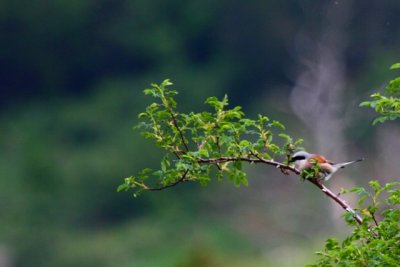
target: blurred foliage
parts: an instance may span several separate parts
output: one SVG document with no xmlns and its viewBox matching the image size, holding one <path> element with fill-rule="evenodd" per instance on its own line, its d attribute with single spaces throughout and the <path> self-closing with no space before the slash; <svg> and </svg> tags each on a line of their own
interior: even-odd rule
<svg viewBox="0 0 400 267">
<path fill-rule="evenodd" d="M 291 82 L 290 73 L 295 72 L 297 66 L 293 66 L 293 52 L 301 55 L 311 55 L 318 44 L 313 44 L 325 28 L 327 23 L 322 23 L 327 8 L 333 8 L 341 1 L 321 2 L 288 0 L 284 1 L 195 1 L 152 1 L 102 0 L 72 1 L 60 0 L 49 2 L 38 0 L 32 1 L 22 0 L 18 1 L 4 0 L 0 2 L 0 32 L 3 40 L 0 44 L 0 82 L 2 106 L 19 103 L 25 99 L 44 99 L 74 94 L 78 95 L 93 89 L 100 77 L 128 75 L 135 79 L 151 72 L 162 76 L 153 78 L 172 77 L 181 84 L 178 74 L 180 69 L 214 69 L 213 75 L 217 77 L 229 73 L 224 90 L 235 99 L 247 96 L 251 90 L 255 94 L 263 92 L 265 83 L 271 87 Z M 399 6 L 396 1 L 388 0 L 379 2 L 368 0 L 361 3 L 354 1 L 353 19 L 346 27 L 346 32 L 350 36 L 346 50 L 349 77 L 357 77 L 371 66 L 365 62 L 378 59 L 375 54 L 394 50 L 400 38 L 398 19 Z"/>
<path fill-rule="evenodd" d="M 182 88 L 177 98 L 183 113 L 200 110 L 200 100 L 209 95 L 221 96 L 228 92 L 231 102 L 253 110 L 275 112 L 271 103 L 266 106 L 267 96 L 289 89 L 299 66 L 298 59 L 314 53 L 317 38 L 324 33 L 326 22 L 322 23 L 327 9 L 334 7 L 334 2 L 316 1 L 197 1 L 57 0 L 53 1 L 3 0 L 0 4 L 0 123 L 0 216 L 0 263 L 8 257 L 11 266 L 175 266 L 204 261 L 212 264 L 226 262 L 231 266 L 277 266 L 290 257 L 282 257 L 278 263 L 273 253 L 297 254 L 297 262 L 288 262 L 286 266 L 297 264 L 302 253 L 264 243 L 266 239 L 276 241 L 271 236 L 288 237 L 299 224 L 289 219 L 283 222 L 266 214 L 266 205 L 249 205 L 242 199 L 228 199 L 232 206 L 225 206 L 229 195 L 224 191 L 211 199 L 196 185 L 185 185 L 185 190 L 176 189 L 170 193 L 148 194 L 136 200 L 114 192 L 122 177 L 128 176 L 136 170 L 151 166 L 162 154 L 129 130 L 137 122 L 136 114 L 145 107 L 140 90 L 151 81 L 171 76 Z M 399 4 L 394 0 L 375 1 L 354 1 L 352 20 L 345 28 L 348 39 L 345 58 L 351 83 L 365 89 L 386 75 L 380 68 L 395 58 L 399 42 Z M 221 205 L 221 214 L 230 208 L 237 211 L 239 206 L 262 209 L 257 218 L 240 215 L 246 227 L 258 222 L 264 232 L 261 236 L 256 230 L 242 235 L 228 223 L 210 215 L 210 203 Z M 314 244 L 307 236 L 328 225 L 318 222 L 313 226 L 309 221 L 309 214 L 297 212 L 292 217 L 306 221 L 310 227 L 301 229 L 305 235 L 297 236 L 290 246 L 309 252 Z M 269 181 L 269 198 L 282 196 L 281 180 Z M 312 191 L 296 190 L 306 203 L 314 196 Z M 208 247 L 201 256 L 192 254 L 197 247 Z M 310 42 L 303 44 L 298 37 L 305 35 Z M 204 240 L 191 240 L 193 235 L 202 236 Z M 282 213 L 286 209 L 284 205 L 275 208 Z M 258 237 L 256 243 L 248 237 Z M 316 205 L 317 212 L 325 212 Z"/>
</svg>

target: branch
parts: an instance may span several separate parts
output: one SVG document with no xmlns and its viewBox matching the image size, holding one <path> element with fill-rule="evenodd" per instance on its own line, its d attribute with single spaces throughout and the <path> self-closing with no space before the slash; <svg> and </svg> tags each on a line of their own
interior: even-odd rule
<svg viewBox="0 0 400 267">
<path fill-rule="evenodd" d="M 181 139 L 186 151 L 189 151 L 189 148 L 185 141 L 184 136 L 181 129 L 180 128 L 177 123 L 177 120 L 172 110 L 168 109 L 170 110 L 168 110 L 171 116 L 173 123 L 174 126 L 177 130 L 179 132 L 180 138 Z"/>
<path fill-rule="evenodd" d="M 363 220 L 362 219 L 350 206 L 346 201 L 342 199 L 337 195 L 336 195 L 324 185 L 319 181 L 315 179 L 308 179 L 308 181 L 309 181 L 316 186 L 324 193 L 330 198 L 337 203 L 345 210 L 353 214 L 353 218 L 355 219 L 357 223 L 361 225 Z"/>
<path fill-rule="evenodd" d="M 164 186 L 156 187 L 150 187 L 142 183 L 143 189 L 151 191 L 160 191 L 168 188 L 173 187 L 179 184 L 179 183 L 187 181 L 185 179 L 189 171 L 190 170 L 186 170 L 183 174 L 181 178 L 174 182 L 170 184 Z"/>
<path fill-rule="evenodd" d="M 255 155 L 256 158 L 245 158 L 241 157 L 237 158 L 231 157 L 224 157 L 213 159 L 201 159 L 197 161 L 200 163 L 219 163 L 233 161 L 243 161 L 251 163 L 262 163 L 274 166 L 278 168 L 290 171 L 300 176 L 301 172 L 295 168 L 281 163 L 273 160 L 267 160 L 259 157 Z M 310 182 L 316 186 L 326 195 L 341 206 L 345 211 L 352 213 L 354 218 L 358 224 L 362 224 L 362 219 L 350 206 L 347 202 L 334 193 L 324 185 L 317 179 L 306 179 Z"/>
<path fill-rule="evenodd" d="M 376 212 L 371 212 L 371 215 L 374 222 L 376 226 L 379 226 L 379 224 L 376 218 L 375 213 Z"/>
<path fill-rule="evenodd" d="M 214 164 L 228 162 L 240 161 L 247 162 L 252 164 L 257 163 L 261 163 L 274 166 L 277 168 L 284 169 L 288 170 L 298 175 L 300 175 L 300 171 L 295 168 L 273 160 L 269 160 L 265 159 L 255 156 L 256 157 L 225 157 L 206 159 L 198 159 L 197 162 L 199 163 L 210 164 Z"/>
<path fill-rule="evenodd" d="M 157 187 L 149 187 L 143 182 L 147 177 L 146 173 L 142 173 L 137 182 L 133 176 L 120 188 L 125 189 L 138 186 L 141 190 L 161 190 L 175 186 L 183 182 L 199 179 L 202 177 L 193 177 L 192 172 L 200 165 L 209 165 L 199 171 L 206 170 L 204 175 L 210 175 L 211 166 L 216 165 L 221 175 L 226 170 L 220 167 L 220 163 L 237 162 L 259 163 L 274 166 L 285 174 L 293 173 L 302 177 L 302 172 L 288 164 L 265 158 L 256 151 L 251 151 L 257 147 L 263 145 L 263 150 L 267 149 L 275 154 L 276 151 L 291 154 L 297 145 L 301 143 L 301 139 L 294 142 L 290 136 L 282 133 L 278 135 L 286 140 L 286 144 L 281 148 L 271 143 L 272 137 L 272 128 L 279 128 L 284 129 L 283 125 L 277 121 L 273 121 L 268 124 L 264 124 L 269 121 L 268 117 L 259 115 L 258 120 L 246 119 L 239 106 L 229 110 L 224 110 L 224 106 L 228 105 L 228 100 L 226 96 L 221 100 L 211 97 L 206 100 L 207 104 L 215 108 L 215 113 L 206 112 L 180 116 L 180 113 L 174 111 L 176 103 L 172 96 L 177 95 L 176 91 L 167 89 L 172 83 L 165 79 L 160 85 L 152 84 L 152 88 L 145 89 L 144 93 L 161 99 L 161 105 L 166 109 L 158 110 L 160 104 L 154 103 L 147 108 L 145 113 L 138 115 L 150 120 L 150 124 L 144 123 L 146 127 L 150 125 L 153 131 L 144 131 L 144 136 L 148 139 L 152 139 L 169 153 L 174 153 L 181 166 L 175 165 L 175 172 L 166 173 L 166 181 L 174 181 Z M 209 137 L 217 137 L 215 143 L 220 156 L 222 150 L 230 151 L 228 149 L 239 147 L 239 151 L 234 152 L 241 156 L 221 156 L 213 158 L 198 158 L 198 155 L 208 155 L 208 153 L 200 153 L 203 147 L 198 147 L 197 153 L 191 153 L 189 146 L 191 141 L 202 141 L 203 146 Z M 339 196 L 334 194 L 315 177 L 307 180 L 319 188 L 326 195 L 347 211 L 351 213 L 357 223 L 362 224 L 362 218 L 343 200 Z M 190 135 L 191 138 L 185 139 L 185 129 L 193 127 L 203 133 Z M 240 137 L 247 134 L 260 136 L 255 144 Z M 218 138 L 219 134 L 227 137 L 234 138 L 232 147 L 231 142 L 225 141 L 221 145 Z M 235 176 L 235 171 L 239 171 L 240 178 L 246 179 L 245 175 L 238 166 L 233 166 L 232 173 L 227 174 Z M 166 136 L 162 135 L 161 130 L 165 123 L 169 126 Z M 210 131 L 221 124 L 225 125 L 218 128 L 222 132 L 216 131 L 212 135 Z M 213 146 L 209 148 L 214 156 L 216 151 Z M 165 112 L 169 113 L 170 117 L 165 121 Z M 268 149 L 266 142 L 272 146 Z M 241 151 L 249 151 L 251 152 L 245 154 Z M 168 140 L 173 140 L 172 145 Z M 262 140 L 264 144 L 260 144 Z"/>
<path fill-rule="evenodd" d="M 253 157 L 227 157 L 211 158 L 207 159 L 203 158 L 197 159 L 197 162 L 201 164 L 217 164 L 227 162 L 233 162 L 238 161 L 247 162 L 252 164 L 256 163 L 257 164 L 261 163 L 273 166 L 282 170 L 286 170 L 292 172 L 297 175 L 302 174 L 299 170 L 291 166 L 272 160 L 268 160 L 260 157 L 256 155 Z M 319 188 L 326 196 L 330 198 L 344 209 L 344 210 L 353 214 L 353 217 L 358 224 L 362 224 L 362 219 L 350 206 L 347 202 L 334 193 L 324 185 L 317 179 L 306 179 L 310 182 Z M 146 186 L 144 186 L 144 189 L 153 191 L 157 191 L 172 187 L 177 185 L 182 182 L 187 181 L 185 180 L 188 170 L 186 170 L 182 177 L 178 180 L 173 183 L 163 186 L 154 188 Z"/>
</svg>

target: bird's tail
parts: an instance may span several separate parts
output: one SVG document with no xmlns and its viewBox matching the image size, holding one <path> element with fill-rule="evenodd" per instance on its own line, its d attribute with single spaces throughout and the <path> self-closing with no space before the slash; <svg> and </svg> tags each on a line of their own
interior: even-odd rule
<svg viewBox="0 0 400 267">
<path fill-rule="evenodd" d="M 354 163 L 359 162 L 364 160 L 364 158 L 361 158 L 359 159 L 347 162 L 340 163 L 334 164 L 334 171 L 333 171 L 323 179 L 326 181 L 327 181 L 332 177 L 334 173 L 338 170 Z"/>
<path fill-rule="evenodd" d="M 343 168 L 354 163 L 359 162 L 364 160 L 364 158 L 360 158 L 362 159 L 359 159 L 347 162 L 335 164 L 335 168 L 336 166 L 338 169 Z"/>
</svg>

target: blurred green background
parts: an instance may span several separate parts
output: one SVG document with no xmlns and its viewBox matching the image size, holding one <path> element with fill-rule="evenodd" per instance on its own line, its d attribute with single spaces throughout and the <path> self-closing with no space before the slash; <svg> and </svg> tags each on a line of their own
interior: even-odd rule
<svg viewBox="0 0 400 267">
<path fill-rule="evenodd" d="M 400 58 L 400 3 L 396 0 L 331 1 L 291 0 L 212 1 L 68 0 L 1 0 L 0 5 L 0 199 L 0 267 L 95 266 L 175 267 L 254 266 L 301 266 L 314 260 L 313 252 L 322 248 L 324 240 L 331 236 L 343 236 L 347 230 L 340 218 L 341 211 L 313 187 L 293 176 L 287 177 L 272 168 L 260 166 L 249 168 L 250 187 L 235 188 L 228 182 L 214 182 L 208 187 L 186 184 L 166 191 L 146 193 L 135 199 L 130 193 L 116 193 L 116 189 L 126 176 L 133 175 L 143 167 L 158 167 L 160 153 L 130 128 L 138 122 L 137 116 L 151 100 L 144 97 L 142 91 L 149 83 L 171 78 L 179 92 L 179 108 L 185 112 L 202 110 L 205 97 L 229 95 L 232 105 L 241 105 L 250 117 L 262 112 L 284 123 L 290 135 L 305 139 L 305 146 L 311 151 L 322 151 L 336 161 L 362 155 L 372 160 L 363 165 L 346 169 L 345 175 L 329 183 L 334 188 L 365 185 L 370 178 L 393 179 L 399 172 L 399 165 L 391 159 L 398 156 L 399 124 L 394 122 L 380 127 L 371 127 L 373 112 L 357 107 L 372 91 L 380 89 L 395 74 L 387 69 Z M 374 158 L 382 160 L 375 165 Z"/>
</svg>

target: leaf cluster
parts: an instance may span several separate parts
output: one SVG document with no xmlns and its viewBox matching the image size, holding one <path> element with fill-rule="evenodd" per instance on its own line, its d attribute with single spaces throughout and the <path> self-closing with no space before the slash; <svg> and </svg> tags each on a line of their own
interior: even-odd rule
<svg viewBox="0 0 400 267">
<path fill-rule="evenodd" d="M 384 95 L 378 92 L 371 94 L 372 101 L 366 101 L 361 103 L 360 106 L 373 108 L 376 112 L 380 114 L 380 116 L 374 119 L 373 124 L 382 123 L 388 120 L 392 120 L 396 119 L 400 117 L 400 77 L 397 77 L 389 82 L 386 88 L 385 94 Z M 400 63 L 396 63 L 389 68 L 395 70 L 400 69 Z"/>
<path fill-rule="evenodd" d="M 371 190 L 369 191 L 362 187 L 354 188 L 343 193 L 351 192 L 359 194 L 359 198 L 357 211 L 362 215 L 363 219 L 362 224 L 357 224 L 353 219 L 353 214 L 349 212 L 344 215 L 346 222 L 353 228 L 353 232 L 341 243 L 333 238 L 327 239 L 324 251 L 318 252 L 319 258 L 317 264 L 309 266 L 398 266 L 400 259 L 400 212 L 399 208 L 400 202 L 400 183 L 396 182 L 388 183 L 384 185 L 380 185 L 378 181 L 371 181 L 369 184 Z"/>
<path fill-rule="evenodd" d="M 301 172 L 301 174 L 300 174 L 304 181 L 305 180 L 319 180 L 326 176 L 327 175 L 323 172 L 322 171 L 320 166 L 318 162 L 317 161 L 312 164 L 311 168 L 306 169 Z"/>
<path fill-rule="evenodd" d="M 165 153 L 159 170 L 144 169 L 135 176 L 125 178 L 124 183 L 118 187 L 118 191 L 127 190 L 133 188 L 140 190 L 158 190 L 173 186 L 180 182 L 197 181 L 204 185 L 208 183 L 213 175 L 220 180 L 226 177 L 237 186 L 242 184 L 247 185 L 248 181 L 243 168 L 243 162 L 256 163 L 282 156 L 287 160 L 302 140 L 295 140 L 284 132 L 285 126 L 278 121 L 272 120 L 266 116 L 258 115 L 257 119 L 247 119 L 240 106 L 228 108 L 229 103 L 226 95 L 221 99 L 210 97 L 206 99 L 205 104 L 209 107 L 207 111 L 199 112 L 182 113 L 177 110 L 177 104 L 175 98 L 178 92 L 169 88 L 172 84 L 168 79 L 159 84 L 152 84 L 150 89 L 144 89 L 144 94 L 149 95 L 157 100 L 148 106 L 145 111 L 139 114 L 140 123 L 134 128 L 140 130 L 143 137 L 154 142 L 156 146 L 162 149 Z M 276 142 L 274 138 L 276 132 L 280 140 Z M 151 186 L 147 183 L 149 179 Z"/>
</svg>

